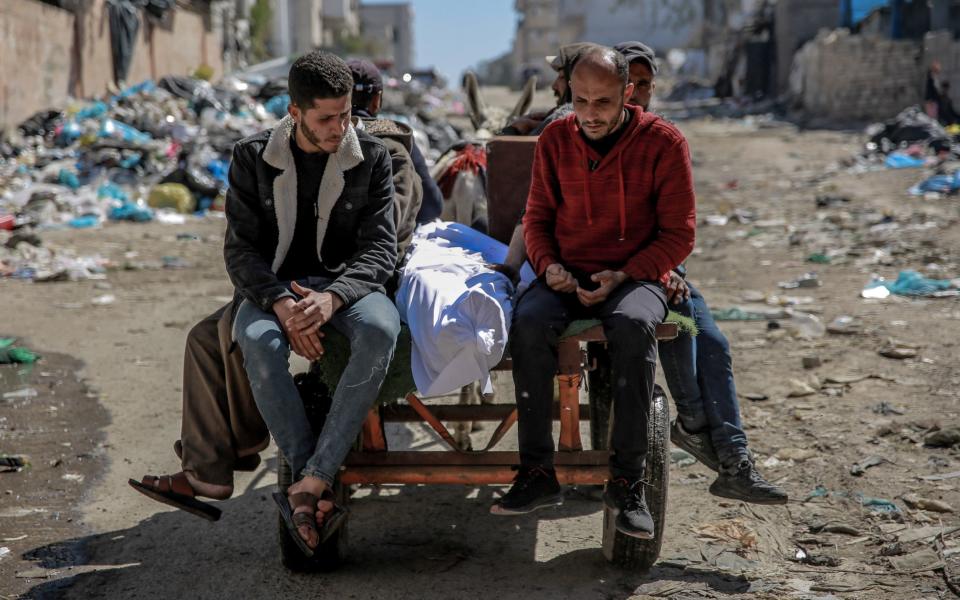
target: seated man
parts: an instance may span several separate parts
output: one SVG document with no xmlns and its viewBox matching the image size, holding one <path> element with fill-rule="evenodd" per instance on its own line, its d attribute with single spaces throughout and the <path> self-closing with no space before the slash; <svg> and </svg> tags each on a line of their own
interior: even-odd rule
<svg viewBox="0 0 960 600">
<path fill-rule="evenodd" d="M 778 504 L 787 502 L 787 494 L 781 489 L 765 481 L 757 471 L 747 447 L 747 439 L 741 424 L 728 341 L 714 322 L 704 297 L 680 275 L 685 270 L 677 269 L 671 275 L 666 292 L 678 312 L 695 320 L 700 334 L 695 339 L 684 333 L 676 340 L 660 345 L 660 358 L 666 381 L 676 404 L 678 416 L 671 429 L 671 442 L 692 454 L 706 466 L 717 472 L 718 476 L 710 488 L 712 495 L 764 504 Z M 629 102 L 649 112 L 658 68 L 654 51 L 641 42 L 629 41 L 614 46 L 628 61 L 633 93 Z"/>
<path fill-rule="evenodd" d="M 364 120 L 376 119 L 382 107 L 383 95 L 383 83 L 380 70 L 369 60 L 352 59 L 347 63 L 353 73 L 354 82 L 352 115 Z M 443 197 L 439 188 L 430 175 L 429 170 L 422 152 L 413 139 L 411 135 L 409 155 L 422 188 L 422 202 L 416 216 L 416 226 L 439 218 L 443 208 Z M 398 229 L 398 239 L 405 239 Z"/>
<path fill-rule="evenodd" d="M 354 128 L 350 121 L 352 75 L 342 60 L 328 53 L 312 52 L 295 61 L 290 73 L 291 113 L 272 131 L 263 132 L 237 143 L 231 165 L 225 255 L 228 272 L 237 289 L 238 298 L 232 333 L 244 355 L 244 366 L 256 404 L 297 479 L 282 507 L 289 527 L 294 527 L 307 552 L 318 543 L 317 525 L 334 506 L 321 498 L 328 489 L 376 396 L 392 356 L 400 324 L 395 307 L 382 292 L 395 267 L 397 256 L 390 157 L 382 142 Z M 350 339 L 352 354 L 335 393 L 331 409 L 319 438 L 312 432 L 288 367 L 289 348 L 311 361 L 323 358 L 322 327 L 329 323 Z M 178 490 L 172 477 L 137 488 L 167 503 L 171 494 L 159 498 L 155 492 L 172 492 L 174 501 L 203 492 L 183 476 Z M 179 494 L 185 479 L 191 492 Z"/>
<path fill-rule="evenodd" d="M 680 267 L 671 272 L 666 294 L 675 311 L 695 320 L 700 334 L 694 339 L 688 334 L 683 334 L 676 340 L 659 345 L 659 355 L 668 387 L 677 407 L 678 419 L 672 424 L 671 442 L 692 454 L 703 464 L 719 474 L 710 488 L 711 494 L 753 503 L 776 504 L 787 502 L 787 495 L 783 490 L 765 481 L 753 464 L 741 423 L 728 342 L 714 322 L 703 296 L 683 278 L 684 269 Z M 624 42 L 615 47 L 629 62 L 629 77 L 634 89 L 629 103 L 648 111 L 656 85 L 655 78 L 658 69 L 654 52 L 641 42 Z M 516 269 L 527 259 L 522 226 L 518 225 L 514 232 L 506 262 L 506 266 Z"/>
<path fill-rule="evenodd" d="M 585 50 L 595 46 L 594 44 L 581 42 L 562 46 L 559 50 L 557 55 L 545 57 L 553 72 L 557 73 L 551 87 L 556 100 L 556 106 L 547 112 L 532 112 L 517 118 L 501 131 L 500 135 L 539 135 L 545 127 L 554 121 L 565 117 L 573 112 L 570 95 L 569 84 L 570 75 L 578 57 Z"/>
<path fill-rule="evenodd" d="M 656 365 L 655 327 L 668 314 L 663 284 L 694 247 L 695 201 L 689 152 L 684 137 L 674 126 L 634 106 L 624 106 L 632 92 L 626 59 L 610 48 L 596 47 L 582 53 L 573 70 L 570 82 L 575 114 L 549 125 L 539 139 L 533 166 L 533 175 L 523 223 L 527 251 L 539 278 L 517 302 L 510 341 L 519 417 L 520 469 L 511 489 L 490 508 L 494 514 L 519 514 L 563 502 L 561 491 L 553 466 L 552 411 L 558 337 L 574 319 L 595 318 L 601 319 L 612 357 L 615 420 L 611 440 L 610 479 L 604 493 L 604 502 L 617 513 L 616 526 L 620 532 L 643 539 L 654 536 L 654 525 L 645 501 L 644 482 L 648 408 L 652 397 Z"/>
<path fill-rule="evenodd" d="M 269 445 L 269 434 L 255 403 L 243 365 L 243 353 L 232 340 L 231 329 L 237 303 L 232 301 L 195 325 L 188 334 L 184 361 L 181 438 L 174 443 L 175 452 L 181 461 L 181 472 L 159 477 L 147 476 L 131 485 L 156 499 L 211 520 L 217 520 L 222 512 L 213 505 L 199 501 L 198 497 L 225 499 L 233 494 L 233 471 L 253 471 L 260 463 L 259 453 Z M 413 140 L 376 120 L 366 120 L 370 133 L 384 140 L 391 154 L 393 171 L 395 218 L 405 233 L 398 234 L 398 251 L 409 243 L 413 228 L 412 215 L 420 214 L 421 184 L 407 147 Z M 363 114 L 367 106 L 354 90 L 354 114 Z M 349 63 L 356 84 L 363 75 L 355 64 Z M 406 142 L 396 143 L 404 137 Z"/>
</svg>

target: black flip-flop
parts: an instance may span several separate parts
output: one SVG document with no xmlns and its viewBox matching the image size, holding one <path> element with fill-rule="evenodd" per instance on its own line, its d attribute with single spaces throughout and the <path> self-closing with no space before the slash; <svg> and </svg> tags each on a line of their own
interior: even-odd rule
<svg viewBox="0 0 960 600">
<path fill-rule="evenodd" d="M 154 500 L 195 515 L 210 521 L 216 521 L 220 519 L 222 511 L 214 506 L 183 494 L 172 491 L 172 476 L 166 476 L 171 479 L 168 483 L 169 490 L 161 490 L 154 486 L 132 479 L 128 480 L 129 485 L 139 492 Z"/>
</svg>

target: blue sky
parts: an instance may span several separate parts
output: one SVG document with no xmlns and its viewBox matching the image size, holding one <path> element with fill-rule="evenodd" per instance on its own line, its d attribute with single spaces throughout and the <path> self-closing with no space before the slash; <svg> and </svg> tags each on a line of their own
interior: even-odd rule
<svg viewBox="0 0 960 600">
<path fill-rule="evenodd" d="M 461 73 L 481 61 L 499 56 L 511 48 L 517 21 L 513 0 L 411 0 L 415 16 L 415 64 L 421 67 L 435 66 L 453 85 L 458 81 Z M 361 0 L 365 4 L 376 4 L 391 3 L 382 0 Z"/>
</svg>

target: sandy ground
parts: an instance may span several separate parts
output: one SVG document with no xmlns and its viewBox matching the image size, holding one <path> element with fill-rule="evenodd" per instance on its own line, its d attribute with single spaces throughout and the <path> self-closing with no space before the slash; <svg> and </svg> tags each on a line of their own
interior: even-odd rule
<svg viewBox="0 0 960 600">
<path fill-rule="evenodd" d="M 923 447 L 923 435 L 936 426 L 957 426 L 960 400 L 957 341 L 960 307 L 956 299 L 866 301 L 858 295 L 872 273 L 894 278 L 899 270 L 938 263 L 946 274 L 960 275 L 956 199 L 928 200 L 908 197 L 905 190 L 924 174 L 919 170 L 854 174 L 833 167 L 858 149 L 860 135 L 840 132 L 801 130 L 756 118 L 745 121 L 699 120 L 680 124 L 693 150 L 701 221 L 739 209 L 744 220 L 700 227 L 697 250 L 688 264 L 691 277 L 715 308 L 772 306 L 744 302 L 765 295 L 808 297 L 801 309 L 828 323 L 841 314 L 856 318 L 858 334 L 797 338 L 786 320 L 774 331 L 763 321 L 721 323 L 732 343 L 739 391 L 761 401 L 740 399 L 750 443 L 763 472 L 789 490 L 792 502 L 787 507 L 752 507 L 708 495 L 712 475 L 701 466 L 672 466 L 666 540 L 659 564 L 645 576 L 608 567 L 600 552 L 600 503 L 571 493 L 564 508 L 518 519 L 493 518 L 485 510 L 499 488 L 385 486 L 360 489 L 352 506 L 349 564 L 335 574 L 291 575 L 279 564 L 275 510 L 268 496 L 275 481 L 275 449 L 269 449 L 260 471 L 238 475 L 236 496 L 222 504 L 224 519 L 209 523 L 149 501 L 126 486 L 126 478 L 178 468 L 171 446 L 179 433 L 182 347 L 189 325 L 221 305 L 230 293 L 221 257 L 223 221 L 211 219 L 180 225 L 111 225 L 99 231 L 45 233 L 45 242 L 109 256 L 117 265 L 105 282 L 37 284 L 1 281 L 4 317 L 0 333 L 18 337 L 49 358 L 30 372 L 1 371 L 0 392 L 72 378 L 72 397 L 55 396 L 63 404 L 88 398 L 68 356 L 83 361 L 79 376 L 99 398 L 66 417 L 45 391 L 34 400 L 1 404 L 0 451 L 31 453 L 31 470 L 0 475 L 0 541 L 12 554 L 0 560 L 0 597 L 141 598 L 604 598 L 950 598 L 942 570 L 921 555 L 889 558 L 880 549 L 899 540 L 906 555 L 934 548 L 938 532 L 947 550 L 946 569 L 960 571 L 950 551 L 957 514 L 909 509 L 901 496 L 910 493 L 960 508 L 959 478 L 932 482 L 919 477 L 960 470 L 958 451 Z M 878 349 L 890 337 L 918 345 L 917 357 L 899 360 L 879 356 Z M 423 447 L 434 440 L 419 426 L 391 430 L 394 444 Z M 175 255 L 190 263 L 190 268 L 123 270 L 124 263 L 158 260 Z M 857 494 L 894 501 L 901 512 L 890 515 L 863 506 Z M 838 566 L 815 566 L 788 561 L 801 548 L 811 555 L 837 558 Z M 777 285 L 816 270 L 821 287 L 783 290 Z M 829 265 L 806 263 L 810 253 L 847 248 Z M 854 477 L 850 466 L 874 454 L 888 461 Z M 737 539 L 708 537 L 702 528 L 721 525 L 744 532 Z M 846 204 L 817 211 L 815 197 L 825 194 L 850 198 Z M 790 398 L 793 378 L 810 386 L 810 395 Z M 884 401 L 903 414 L 880 414 L 872 409 Z M 108 293 L 116 300 L 105 307 L 90 300 Z M 817 357 L 823 365 L 804 370 L 803 357 Z M 33 437 L 32 428 L 52 431 L 59 426 L 69 431 Z M 804 501 L 820 485 L 831 494 Z M 508 382 L 501 382 L 502 399 L 512 395 Z M 65 473 L 83 474 L 83 481 L 62 479 Z M 64 452 L 63 439 L 79 445 Z"/>
</svg>

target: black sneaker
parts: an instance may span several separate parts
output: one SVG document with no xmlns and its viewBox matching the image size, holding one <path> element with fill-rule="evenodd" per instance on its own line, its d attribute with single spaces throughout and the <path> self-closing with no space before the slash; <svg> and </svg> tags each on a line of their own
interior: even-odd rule
<svg viewBox="0 0 960 600">
<path fill-rule="evenodd" d="M 788 494 L 781 488 L 768 482 L 761 476 L 752 462 L 745 458 L 733 469 L 721 471 L 716 479 L 709 488 L 710 493 L 716 496 L 757 504 L 786 504 L 788 500 Z"/>
<path fill-rule="evenodd" d="M 652 539 L 655 533 L 654 522 L 645 501 L 644 488 L 647 484 L 641 479 L 629 479 L 625 477 L 618 477 L 609 481 L 606 486 L 603 497 L 605 505 L 616 513 L 615 525 L 617 530 L 629 536 L 641 539 Z"/>
<path fill-rule="evenodd" d="M 490 509 L 491 514 L 500 515 L 517 515 L 529 513 L 537 509 L 563 505 L 562 489 L 556 477 L 555 470 L 541 467 L 526 467 L 520 466 L 509 491 L 492 505 Z"/>
<path fill-rule="evenodd" d="M 720 472 L 720 461 L 713 444 L 708 429 L 698 433 L 691 433 L 685 430 L 679 418 L 671 423 L 670 438 L 672 443 L 692 455 L 705 466 L 716 472 Z"/>
</svg>

